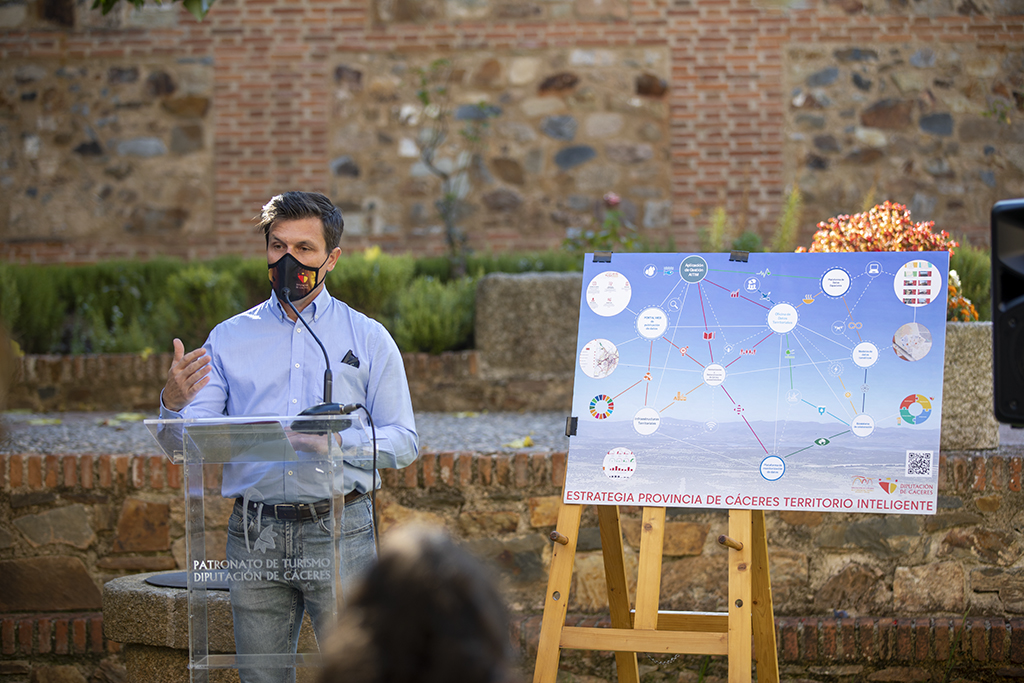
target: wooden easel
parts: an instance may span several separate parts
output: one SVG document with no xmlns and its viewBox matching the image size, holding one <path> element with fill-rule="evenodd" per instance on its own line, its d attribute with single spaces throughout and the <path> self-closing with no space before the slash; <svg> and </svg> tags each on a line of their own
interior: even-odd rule
<svg viewBox="0 0 1024 683">
<path fill-rule="evenodd" d="M 589 628 L 564 626 L 583 505 L 562 503 L 556 529 L 551 535 L 554 545 L 533 683 L 555 683 L 561 648 L 615 651 L 619 683 L 639 683 L 637 652 L 729 655 L 728 683 L 749 683 L 751 679 L 751 638 L 756 655 L 758 683 L 778 683 L 779 675 L 763 511 L 737 510 L 729 511 L 729 535 L 717 539 L 728 551 L 729 588 L 729 613 L 658 611 L 666 512 L 665 508 L 643 507 L 635 612 L 630 610 L 619 510 L 617 506 L 598 506 L 599 527 L 608 592 L 612 628 Z"/>
</svg>

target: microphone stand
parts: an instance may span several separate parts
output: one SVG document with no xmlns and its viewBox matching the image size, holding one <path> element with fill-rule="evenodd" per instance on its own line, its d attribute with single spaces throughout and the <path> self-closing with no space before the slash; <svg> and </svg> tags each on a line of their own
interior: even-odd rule
<svg viewBox="0 0 1024 683">
<path fill-rule="evenodd" d="M 374 422 L 369 410 L 362 403 L 357 403 L 341 405 L 332 401 L 333 377 L 329 356 L 323 344 L 291 301 L 289 287 L 282 287 L 282 293 L 284 300 L 321 349 L 325 359 L 325 368 L 323 388 L 323 402 L 299 412 L 299 416 L 334 416 L 347 415 L 361 408 L 367 416 L 371 427 L 372 445 L 372 463 L 371 506 L 374 524 L 373 528 L 375 545 L 379 551 L 377 510 L 376 504 L 377 472 L 377 440 Z M 321 435 L 334 432 L 334 424 L 338 422 L 339 431 L 348 427 L 351 422 L 343 426 L 340 421 L 326 420 L 322 422 L 309 420 L 298 423 L 291 428 L 296 432 Z"/>
</svg>

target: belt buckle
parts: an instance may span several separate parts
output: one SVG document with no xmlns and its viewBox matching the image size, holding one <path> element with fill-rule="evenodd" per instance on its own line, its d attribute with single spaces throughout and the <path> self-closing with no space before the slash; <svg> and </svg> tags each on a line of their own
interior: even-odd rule
<svg viewBox="0 0 1024 683">
<path fill-rule="evenodd" d="M 275 504 L 273 507 L 274 511 L 274 515 L 276 519 L 289 521 L 290 519 L 294 519 L 295 511 L 295 506 L 291 504 Z"/>
</svg>

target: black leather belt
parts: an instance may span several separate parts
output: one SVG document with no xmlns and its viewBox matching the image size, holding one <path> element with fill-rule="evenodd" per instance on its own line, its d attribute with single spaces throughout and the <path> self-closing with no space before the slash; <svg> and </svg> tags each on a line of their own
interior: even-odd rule
<svg viewBox="0 0 1024 683">
<path fill-rule="evenodd" d="M 306 521 L 314 518 L 314 511 L 318 518 L 330 514 L 331 504 L 331 499 L 323 499 L 314 503 L 282 504 L 262 504 L 262 516 L 284 521 Z M 347 505 L 368 494 L 353 490 L 344 496 L 344 504 Z M 259 511 L 260 502 L 251 500 L 248 505 L 251 512 L 255 513 Z M 242 499 L 236 499 L 236 506 L 242 507 Z"/>
</svg>

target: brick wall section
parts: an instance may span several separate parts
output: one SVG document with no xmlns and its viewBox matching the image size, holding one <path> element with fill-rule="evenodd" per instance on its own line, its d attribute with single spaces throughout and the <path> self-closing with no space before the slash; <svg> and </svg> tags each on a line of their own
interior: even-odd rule
<svg viewBox="0 0 1024 683">
<path fill-rule="evenodd" d="M 0 617 L 0 651 L 5 657 L 27 657 L 35 655 L 64 655 L 75 657 L 116 653 L 120 651 L 120 644 L 104 638 L 102 613 L 54 614 L 13 615 Z"/>
<path fill-rule="evenodd" d="M 779 211 L 786 183 L 797 175 L 799 160 L 784 157 L 784 115 L 788 94 L 783 72 L 786 46 L 820 46 L 825 49 L 906 44 L 965 44 L 995 51 L 1024 43 L 1024 26 L 1019 17 L 963 16 L 845 15 L 826 4 L 788 13 L 761 7 L 747 0 L 709 0 L 696 3 L 633 0 L 628 21 L 473 21 L 378 25 L 369 16 L 367 2 L 319 0 L 219 1 L 203 24 L 183 13 L 175 27 L 108 31 L 10 30 L 0 33 L 0 60 L 55 58 L 79 63 L 102 58 L 210 58 L 215 65 L 215 211 L 211 232 L 182 240 L 171 248 L 113 239 L 100 245 L 42 241 L 10 243 L 7 258 L 22 261 L 68 262 L 163 253 L 205 257 L 220 253 L 259 253 L 259 239 L 252 239 L 250 218 L 272 194 L 286 188 L 326 189 L 328 181 L 327 132 L 332 100 L 330 72 L 335 56 L 348 53 L 491 49 L 524 51 L 563 47 L 669 46 L 672 56 L 670 102 L 673 220 L 672 231 L 680 247 L 696 246 L 696 231 L 705 225 L 709 208 L 721 205 L 743 225 L 769 229 Z M 940 226 L 982 235 L 984 216 L 974 225 Z M 501 245 L 515 246 L 515 235 Z M 427 248 L 441 249 L 440 238 Z M 555 245 L 563 235 L 551 235 Z"/>
</svg>

